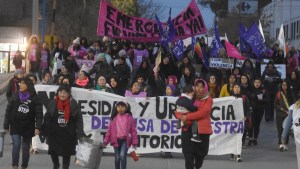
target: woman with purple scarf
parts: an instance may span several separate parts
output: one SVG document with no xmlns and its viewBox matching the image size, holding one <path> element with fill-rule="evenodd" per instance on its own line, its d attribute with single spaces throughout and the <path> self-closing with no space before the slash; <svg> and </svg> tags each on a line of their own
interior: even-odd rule
<svg viewBox="0 0 300 169">
<path fill-rule="evenodd" d="M 34 87 L 33 82 L 27 77 L 20 80 L 19 85 L 19 90 L 15 93 L 14 93 L 12 97 L 9 101 L 7 106 L 6 111 L 4 122 L 4 130 L 8 133 L 9 131 L 13 141 L 12 158 L 12 168 L 17 169 L 19 165 L 19 156 L 21 145 L 22 143 L 22 160 L 21 169 L 25 169 L 28 167 L 29 157 L 29 151 L 31 140 L 34 135 L 39 135 L 42 124 L 43 115 L 42 108 L 42 104 L 40 103 Z"/>
</svg>

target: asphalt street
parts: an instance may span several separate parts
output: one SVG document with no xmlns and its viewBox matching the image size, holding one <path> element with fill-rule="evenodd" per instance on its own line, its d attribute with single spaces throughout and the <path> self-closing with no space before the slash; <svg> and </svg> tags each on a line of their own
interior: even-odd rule
<svg viewBox="0 0 300 169">
<path fill-rule="evenodd" d="M 257 146 L 247 147 L 247 149 L 243 149 L 242 154 L 243 162 L 239 163 L 229 160 L 229 155 L 217 156 L 209 156 L 205 159 L 202 169 L 217 169 L 219 168 L 226 169 L 296 169 L 297 165 L 295 147 L 294 141 L 291 139 L 289 146 L 289 150 L 285 152 L 281 152 L 278 150 L 277 139 L 277 135 L 275 122 L 267 123 L 262 121 L 261 131 Z M 139 161 L 135 163 L 129 156 L 127 159 L 127 168 L 130 169 L 184 169 L 184 160 L 182 154 L 173 154 L 173 158 L 161 158 L 159 153 L 142 155 Z M 45 153 L 39 154 L 31 154 L 30 161 L 28 169 L 51 169 L 53 166 L 49 155 Z M 11 169 L 11 157 L 12 143 L 10 135 L 6 135 L 5 139 L 4 152 L 3 156 L 0 160 L 0 169 Z M 106 154 L 102 158 L 100 168 L 103 169 L 114 169 L 114 156 Z M 2 129 L 7 101 L 4 93 L 0 97 L 0 129 Z M 74 164 L 75 159 L 73 156 L 70 169 L 80 169 L 81 167 Z"/>
</svg>

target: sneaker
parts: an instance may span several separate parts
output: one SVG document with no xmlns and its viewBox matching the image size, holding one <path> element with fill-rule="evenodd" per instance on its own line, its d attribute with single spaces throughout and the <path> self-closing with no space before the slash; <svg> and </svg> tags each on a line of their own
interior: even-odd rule
<svg viewBox="0 0 300 169">
<path fill-rule="evenodd" d="M 196 137 L 192 137 L 191 140 L 191 141 L 200 143 L 201 142 L 202 142 L 201 138 L 198 136 L 194 136 Z"/>
<path fill-rule="evenodd" d="M 254 139 L 253 141 L 253 145 L 256 146 L 258 144 L 257 139 Z"/>
<path fill-rule="evenodd" d="M 284 151 L 285 148 L 283 144 L 280 144 L 279 149 L 280 151 Z"/>
<path fill-rule="evenodd" d="M 236 162 L 242 162 L 242 159 L 240 155 L 237 155 Z"/>
<path fill-rule="evenodd" d="M 248 144 L 248 146 L 252 146 L 254 144 L 253 140 L 254 141 L 253 139 L 249 139 Z"/>
</svg>

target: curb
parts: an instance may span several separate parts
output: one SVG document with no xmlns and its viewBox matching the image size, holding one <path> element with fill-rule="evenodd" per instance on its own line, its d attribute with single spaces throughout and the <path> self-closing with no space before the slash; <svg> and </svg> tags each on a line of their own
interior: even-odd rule
<svg viewBox="0 0 300 169">
<path fill-rule="evenodd" d="M 0 95 L 4 93 L 5 92 L 6 92 L 10 79 L 13 77 L 13 74 L 10 75 L 5 79 L 4 80 L 0 85 Z"/>
</svg>

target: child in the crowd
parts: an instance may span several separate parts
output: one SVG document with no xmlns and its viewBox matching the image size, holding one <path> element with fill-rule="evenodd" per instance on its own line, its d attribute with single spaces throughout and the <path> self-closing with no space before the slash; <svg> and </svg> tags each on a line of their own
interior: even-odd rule
<svg viewBox="0 0 300 169">
<path fill-rule="evenodd" d="M 135 150 L 138 144 L 138 140 L 136 127 L 136 123 L 135 123 L 131 112 L 130 111 L 128 104 L 122 101 L 119 101 L 116 105 L 115 111 L 114 112 L 111 116 L 111 120 L 109 125 L 108 130 L 105 136 L 104 142 L 102 146 L 104 149 L 109 143 L 114 147 L 115 157 L 115 169 L 126 169 L 126 157 L 128 149 L 131 147 L 131 144 Z"/>
<path fill-rule="evenodd" d="M 194 90 L 192 86 L 191 85 L 187 85 L 183 88 L 183 92 L 176 102 L 177 107 L 176 112 L 183 113 L 181 114 L 186 114 L 190 112 L 194 112 L 198 110 L 197 106 L 194 106 L 192 99 L 194 95 Z M 197 121 L 193 121 L 192 128 L 192 132 L 193 136 L 191 139 L 191 141 L 198 142 L 202 142 L 198 134 L 198 123 Z M 176 127 L 178 128 L 185 127 L 185 124 L 181 121 L 179 121 Z"/>
<path fill-rule="evenodd" d="M 175 96 L 175 92 L 176 88 L 174 85 L 170 84 L 169 83 L 166 87 L 166 96 Z"/>
<path fill-rule="evenodd" d="M 241 92 L 241 86 L 239 84 L 235 84 L 233 85 L 233 89 L 230 95 L 236 98 L 242 98 L 243 102 L 244 117 L 245 123 L 242 139 L 242 148 L 244 149 L 246 148 L 245 143 L 246 138 L 248 129 L 250 128 L 252 124 L 251 120 L 250 103 L 248 97 L 246 95 L 242 95 Z M 235 160 L 237 162 L 242 162 L 242 159 L 241 154 L 235 154 L 237 155 L 232 154 L 231 155 L 230 159 L 233 160 Z"/>
</svg>

